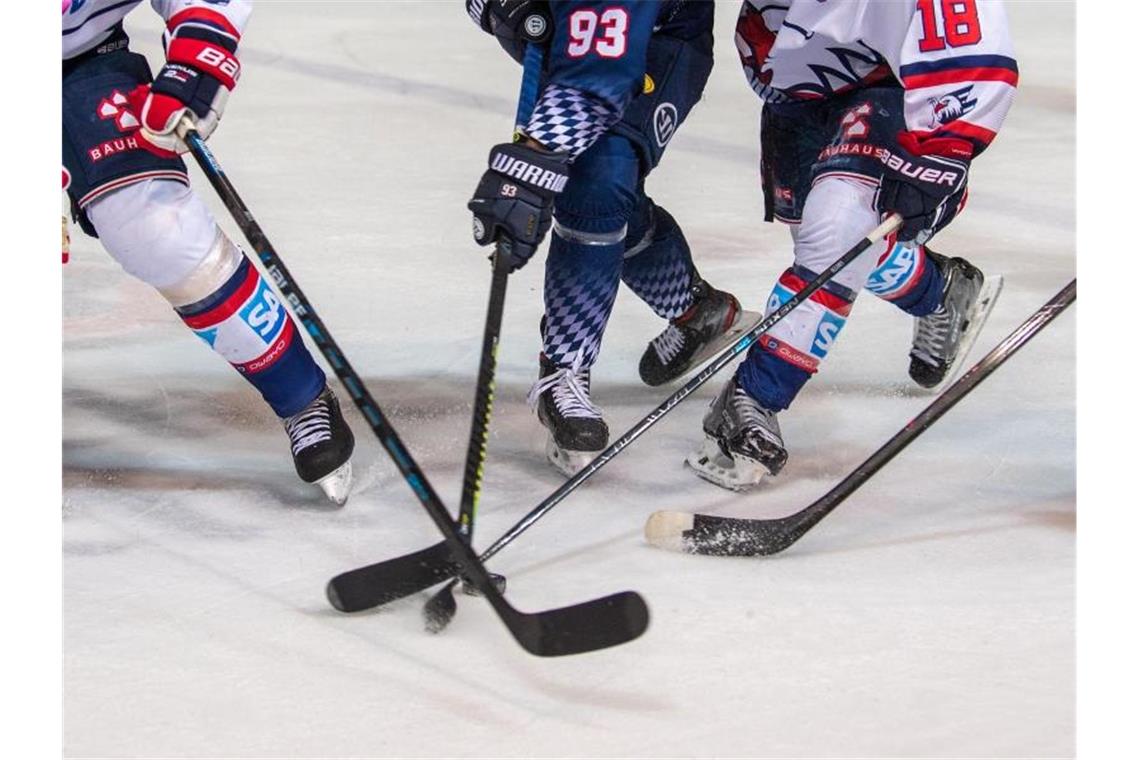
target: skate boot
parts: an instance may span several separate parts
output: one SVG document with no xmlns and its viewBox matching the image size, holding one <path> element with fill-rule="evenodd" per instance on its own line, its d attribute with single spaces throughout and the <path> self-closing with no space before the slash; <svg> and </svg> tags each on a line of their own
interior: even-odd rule
<svg viewBox="0 0 1140 760">
<path fill-rule="evenodd" d="M 916 383 L 925 388 L 933 389 L 954 376 L 978 336 L 998 297 L 1003 281 L 1000 275 L 987 279 L 981 271 L 962 258 L 949 258 L 926 249 L 927 260 L 940 269 L 945 279 L 940 306 L 931 314 L 916 319 L 910 359 L 909 375 Z"/>
<path fill-rule="evenodd" d="M 352 480 L 352 474 L 350 458 L 354 447 L 354 436 L 341 414 L 338 399 L 327 385 L 320 395 L 299 413 L 282 420 L 289 437 L 296 470 L 302 480 L 319 486 L 329 499 L 342 506 L 347 500 Z"/>
<path fill-rule="evenodd" d="M 759 319 L 760 315 L 742 310 L 739 301 L 730 293 L 714 289 L 706 282 L 697 278 L 692 290 L 694 302 L 686 312 L 670 321 L 669 326 L 650 342 L 639 363 L 639 375 L 648 386 L 657 386 L 678 378 L 736 339 Z"/>
<path fill-rule="evenodd" d="M 576 358 L 572 366 L 567 368 L 557 366 L 544 355 L 540 357 L 540 377 L 528 395 L 528 403 L 536 409 L 539 420 L 550 432 L 546 447 L 547 458 L 555 467 L 568 476 L 573 476 L 608 445 L 608 428 L 600 412 L 589 398 L 589 369 L 580 367 L 581 355 Z"/>
<path fill-rule="evenodd" d="M 745 491 L 757 485 L 765 474 L 777 475 L 786 462 L 787 456 L 775 412 L 765 409 L 741 387 L 734 376 L 724 387 L 712 404 L 703 421 L 705 440 L 700 449 L 687 457 L 686 462 L 700 477 L 724 488 L 737 491 Z"/>
</svg>

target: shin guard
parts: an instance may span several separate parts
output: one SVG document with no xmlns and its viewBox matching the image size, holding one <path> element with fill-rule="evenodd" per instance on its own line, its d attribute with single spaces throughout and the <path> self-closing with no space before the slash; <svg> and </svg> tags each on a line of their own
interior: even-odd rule
<svg viewBox="0 0 1140 760">
<path fill-rule="evenodd" d="M 739 381 L 749 394 L 769 410 L 778 411 L 788 408 L 801 388 L 818 369 L 820 362 L 825 358 L 846 322 L 854 300 L 854 292 L 832 282 L 820 289 L 769 331 L 761 336 L 738 371 Z M 769 314 L 801 290 L 817 275 L 798 266 L 785 271 L 778 281 L 768 302 Z"/>
<path fill-rule="evenodd" d="M 229 362 L 257 389 L 279 417 L 288 417 L 299 412 L 317 396 L 325 386 L 325 376 L 305 346 L 292 318 L 269 284 L 247 258 L 219 231 L 214 247 L 196 270 L 177 285 L 162 290 L 186 325 L 217 353 Z"/>
<path fill-rule="evenodd" d="M 927 316 L 936 309 L 940 302 L 944 279 L 938 267 L 927 257 L 925 247 L 921 245 L 904 245 L 897 242 L 893 234 L 887 240 L 887 249 L 872 271 L 865 287 L 869 291 L 915 317 Z"/>
<path fill-rule="evenodd" d="M 689 246 L 679 226 L 670 214 L 644 196 L 635 218 L 641 223 L 635 225 L 631 223 L 621 274 L 622 281 L 661 318 L 672 319 L 684 313 L 693 303 L 692 287 L 694 280 L 694 267 Z"/>
</svg>

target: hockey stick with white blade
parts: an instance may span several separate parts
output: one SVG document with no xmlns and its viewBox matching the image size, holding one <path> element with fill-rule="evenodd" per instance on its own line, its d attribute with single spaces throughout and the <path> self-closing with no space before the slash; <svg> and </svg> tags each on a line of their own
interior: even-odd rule
<svg viewBox="0 0 1140 760">
<path fill-rule="evenodd" d="M 802 510 L 786 517 L 773 519 L 744 519 L 670 511 L 652 513 L 645 526 L 645 536 L 649 543 L 660 548 L 694 554 L 721 556 L 749 556 L 772 555 L 783 551 L 801 538 L 948 411 L 1076 300 L 1076 282 L 1075 278 L 961 377 L 944 391 L 903 428 L 826 494 Z"/>
<path fill-rule="evenodd" d="M 436 526 L 443 535 L 449 564 L 454 563 L 487 599 L 516 640 L 526 651 L 538 656 L 557 656 L 581 653 L 625 643 L 640 636 L 648 626 L 648 608 L 637 592 L 622 592 L 572 606 L 527 614 L 512 607 L 497 589 L 485 567 L 459 533 L 457 526 L 424 474 L 295 281 L 193 125 L 187 118 L 179 127 L 179 133 L 209 181 L 233 217 L 296 316 L 340 380 Z"/>
<path fill-rule="evenodd" d="M 574 476 L 568 480 L 505 533 L 479 556 L 485 562 L 515 539 L 713 376 L 756 342 L 761 334 L 770 329 L 874 244 L 898 228 L 902 219 L 896 214 L 891 214 L 877 227 L 787 301 L 775 309 L 638 423 L 619 438 Z M 458 572 L 441 543 L 415 553 L 394 558 L 343 573 L 330 581 L 330 589 L 338 589 L 350 595 L 356 611 L 378 606 L 425 589 Z M 448 618 L 433 622 L 440 629 L 448 623 Z"/>
</svg>

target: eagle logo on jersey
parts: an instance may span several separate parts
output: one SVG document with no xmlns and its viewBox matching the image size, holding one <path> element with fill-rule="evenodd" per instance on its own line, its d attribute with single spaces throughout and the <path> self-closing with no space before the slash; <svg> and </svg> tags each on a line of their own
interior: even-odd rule
<svg viewBox="0 0 1140 760">
<path fill-rule="evenodd" d="M 933 129 L 947 124 L 959 118 L 976 108 L 977 102 L 972 93 L 973 86 L 969 85 L 937 98 L 927 100 L 931 107 L 931 118 L 928 124 L 928 128 Z"/>
<path fill-rule="evenodd" d="M 761 9 L 745 4 L 741 11 L 736 30 L 735 41 L 747 77 L 754 90 L 764 98 L 769 91 L 773 75 L 773 69 L 770 59 L 779 28 L 787 11 L 787 7 L 773 6 Z M 767 10 L 777 10 L 776 16 L 769 22 L 764 15 Z"/>
</svg>

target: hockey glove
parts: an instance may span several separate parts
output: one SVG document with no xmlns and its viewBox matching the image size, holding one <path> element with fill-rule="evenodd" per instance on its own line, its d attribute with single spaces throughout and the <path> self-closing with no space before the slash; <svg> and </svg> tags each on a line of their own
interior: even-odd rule
<svg viewBox="0 0 1140 760">
<path fill-rule="evenodd" d="M 897 237 L 899 241 L 923 244 L 953 219 L 964 203 L 972 147 L 967 142 L 951 138 L 933 138 L 920 144 L 910 133 L 900 132 L 897 140 L 901 149 L 894 153 L 883 151 L 882 159 L 886 167 L 877 198 L 877 209 L 884 213 L 898 212 L 904 220 Z"/>
<path fill-rule="evenodd" d="M 130 95 L 131 102 L 142 123 L 140 133 L 144 146 L 153 152 L 166 156 L 186 152 L 186 148 L 175 130 L 184 115 L 189 115 L 194 122 L 196 131 L 204 140 L 214 131 L 223 112 L 229 93 L 235 86 L 240 74 L 240 65 L 235 55 L 241 35 L 222 17 L 212 14 L 205 19 L 188 11 L 173 16 L 168 26 L 166 50 L 167 60 L 151 85 L 138 87 Z"/>
<path fill-rule="evenodd" d="M 548 2 L 544 0 L 466 0 L 466 5 L 469 15 L 484 31 L 497 37 L 502 45 L 510 51 L 517 43 L 529 43 L 542 44 L 548 40 L 552 32 L 552 21 Z"/>
<path fill-rule="evenodd" d="M 492 148 L 489 159 L 489 168 L 483 175 L 467 208 L 474 213 L 473 230 L 476 243 L 484 247 L 502 238 L 511 245 L 511 270 L 515 271 L 525 265 L 543 240 L 551 225 L 553 201 L 568 181 L 568 155 L 548 152 L 519 144 L 501 144 Z"/>
</svg>

